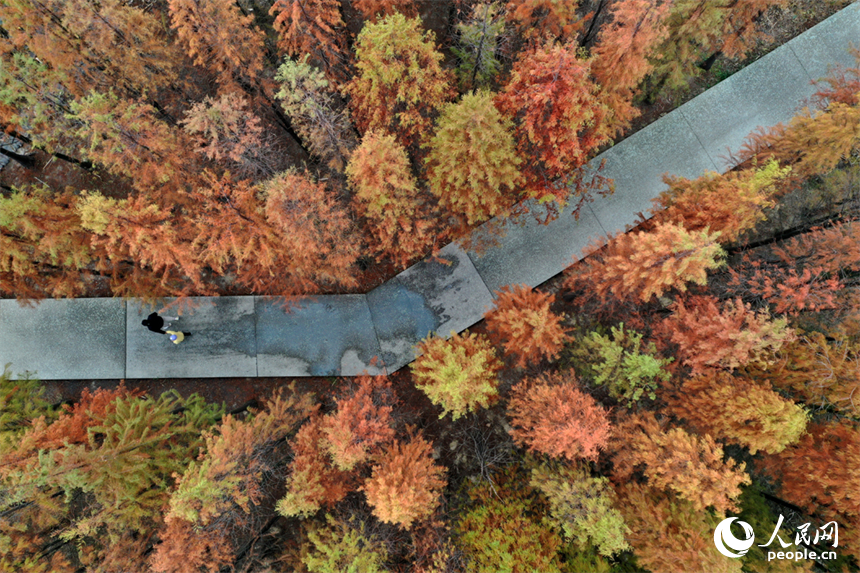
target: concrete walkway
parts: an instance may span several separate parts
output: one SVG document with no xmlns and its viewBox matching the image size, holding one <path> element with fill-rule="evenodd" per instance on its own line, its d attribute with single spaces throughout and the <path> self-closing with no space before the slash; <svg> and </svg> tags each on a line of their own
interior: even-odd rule
<svg viewBox="0 0 860 573">
<path fill-rule="evenodd" d="M 724 156 L 739 148 L 744 138 L 757 127 L 788 121 L 816 89 L 810 82 L 826 75 L 829 65 L 855 65 L 847 49 L 850 42 L 860 42 L 860 5 L 853 4 L 600 155 L 593 164 L 606 160 L 605 175 L 615 180 L 616 193 L 585 206 L 578 222 L 565 215 L 547 226 L 538 225 L 531 216 L 503 223 L 507 232 L 498 245 L 479 255 L 452 243 L 440 253 L 450 264 L 426 261 L 418 263 L 367 294 L 311 297 L 288 315 L 269 297 L 229 297 L 192 299 L 198 306 L 181 318 L 181 328 L 194 334 L 178 346 L 163 336 L 148 332 L 139 322 L 151 310 L 136 302 L 109 298 L 48 300 L 34 307 L 22 307 L 14 300 L 0 300 L 0 365 L 11 362 L 12 372 L 33 371 L 42 379 L 109 379 L 325 376 L 394 372 L 414 359 L 413 345 L 433 331 L 447 337 L 478 322 L 493 302 L 492 292 L 508 284 L 539 285 L 571 264 L 593 239 L 623 230 L 651 207 L 651 200 L 664 189 L 663 173 L 695 178 L 707 171 L 728 171 Z"/>
</svg>

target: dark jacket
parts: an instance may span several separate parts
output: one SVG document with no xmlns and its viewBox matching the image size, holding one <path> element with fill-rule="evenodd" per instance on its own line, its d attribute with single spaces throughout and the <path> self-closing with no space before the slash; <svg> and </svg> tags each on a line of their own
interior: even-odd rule
<svg viewBox="0 0 860 573">
<path fill-rule="evenodd" d="M 147 318 L 142 321 L 142 324 L 147 327 L 151 331 L 163 334 L 167 332 L 161 329 L 164 325 L 164 320 L 156 312 L 152 312 Z"/>
</svg>

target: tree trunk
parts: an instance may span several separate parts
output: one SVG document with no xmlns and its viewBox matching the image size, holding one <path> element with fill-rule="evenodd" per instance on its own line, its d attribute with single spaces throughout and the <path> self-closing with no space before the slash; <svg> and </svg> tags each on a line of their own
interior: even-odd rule
<svg viewBox="0 0 860 573">
<path fill-rule="evenodd" d="M 36 160 L 33 154 L 22 155 L 10 150 L 0 147 L 0 154 L 4 155 L 20 164 L 20 165 L 26 169 L 31 170 L 36 166 Z"/>
</svg>

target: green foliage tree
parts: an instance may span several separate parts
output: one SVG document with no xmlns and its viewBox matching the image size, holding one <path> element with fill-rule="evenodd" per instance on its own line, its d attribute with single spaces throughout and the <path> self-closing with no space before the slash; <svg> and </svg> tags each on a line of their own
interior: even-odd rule
<svg viewBox="0 0 860 573">
<path fill-rule="evenodd" d="M 497 215 L 506 215 L 517 196 L 516 189 L 521 177 L 518 168 L 520 160 L 515 153 L 510 121 L 503 119 L 493 104 L 493 96 L 488 91 L 466 94 L 459 102 L 446 105 L 441 111 L 436 132 L 429 143 L 428 163 L 430 190 L 448 212 L 470 226 Z"/>
<path fill-rule="evenodd" d="M 540 491 L 547 497 L 550 507 L 550 518 L 553 523 L 563 534 L 565 538 L 571 540 L 584 550 L 590 545 L 597 547 L 599 554 L 607 557 L 630 548 L 625 539 L 628 529 L 620 512 L 615 507 L 617 503 L 616 496 L 607 479 L 602 477 L 592 477 L 584 467 L 553 466 L 542 464 L 532 470 L 530 483 L 532 487 Z"/>
<path fill-rule="evenodd" d="M 14 441 L 15 437 L 30 427 L 31 422 L 37 418 L 53 419 L 57 415 L 53 407 L 44 397 L 44 388 L 39 380 L 29 373 L 25 373 L 14 380 L 11 379 L 9 364 L 6 364 L 0 376 L 0 445 L 3 450 Z"/>
<path fill-rule="evenodd" d="M 500 9 L 497 4 L 489 3 L 474 4 L 470 15 L 466 21 L 457 24 L 458 42 L 456 47 L 452 47 L 452 51 L 459 59 L 457 74 L 461 86 L 465 89 L 475 89 L 488 86 L 501 70 L 501 64 L 496 54 L 497 44 L 504 31 L 504 21 L 500 16 Z"/>
<path fill-rule="evenodd" d="M 443 56 L 434 48 L 434 36 L 432 32 L 423 32 L 420 19 L 409 19 L 396 12 L 375 23 L 367 24 L 358 35 L 355 45 L 357 75 L 342 88 L 349 96 L 353 119 L 362 134 L 371 129 L 380 129 L 395 136 L 400 144 L 407 148 L 424 140 L 431 131 L 432 117 L 436 109 L 453 97 L 450 74 L 441 67 Z"/>
<path fill-rule="evenodd" d="M 307 542 L 302 546 L 301 561 L 310 573 L 381 573 L 387 570 L 384 566 L 387 556 L 384 545 L 365 532 L 367 528 L 362 521 L 339 519 L 327 514 L 327 526 L 311 528 L 307 533 Z"/>
<path fill-rule="evenodd" d="M 347 162 L 352 150 L 356 145 L 355 134 L 346 111 L 335 103 L 334 93 L 330 91 L 330 85 L 323 73 L 309 64 L 307 55 L 298 61 L 288 59 L 281 65 L 275 78 L 282 86 L 275 96 L 282 102 L 282 106 L 311 152 L 333 169 L 342 170 Z"/>
<path fill-rule="evenodd" d="M 656 358 L 655 344 L 649 343 L 643 348 L 642 335 L 635 331 L 625 330 L 622 322 L 618 327 L 613 326 L 609 335 L 603 335 L 595 331 L 579 341 L 572 353 L 574 360 L 581 364 L 580 372 L 594 384 L 607 386 L 611 395 L 626 402 L 629 408 L 643 397 L 655 399 L 658 383 L 669 380 L 670 374 L 663 369 L 674 360 L 670 358 Z"/>
<path fill-rule="evenodd" d="M 417 345 L 416 351 L 421 354 L 411 365 L 413 378 L 416 386 L 426 394 L 434 404 L 443 408 L 440 418 L 450 413 L 455 420 L 482 407 L 487 407 L 498 395 L 498 383 L 497 374 L 502 365 L 486 337 L 468 332 L 462 335 L 453 333 L 449 340 L 431 336 Z"/>
<path fill-rule="evenodd" d="M 498 476 L 495 494 L 488 484 L 475 485 L 468 491 L 472 504 L 456 525 L 456 542 L 469 560 L 469 570 L 478 573 L 496 573 L 503 571 L 514 573 L 530 573 L 536 571 L 551 573 L 561 573 L 557 552 L 561 544 L 561 539 L 541 516 L 542 508 L 531 499 L 528 490 L 515 482 L 526 479 L 512 471 L 510 475 Z"/>
<path fill-rule="evenodd" d="M 165 532 L 187 530 L 189 524 L 200 536 L 162 535 L 151 561 L 153 570 L 162 573 L 204 566 L 214 571 L 232 560 L 233 556 L 229 548 L 230 536 L 247 528 L 252 521 L 252 507 L 273 493 L 281 473 L 278 466 L 285 462 L 288 454 L 285 441 L 317 407 L 311 395 L 297 392 L 292 388 L 274 396 L 264 409 L 243 422 L 229 415 L 224 418 L 217 430 L 205 434 L 205 452 L 185 469 L 169 499 L 169 509 L 165 517 L 168 526 Z M 196 551 L 187 545 L 207 541 L 216 551 Z M 181 563 L 174 562 L 173 556 L 186 554 Z M 192 555 L 200 561 L 191 562 Z"/>
</svg>

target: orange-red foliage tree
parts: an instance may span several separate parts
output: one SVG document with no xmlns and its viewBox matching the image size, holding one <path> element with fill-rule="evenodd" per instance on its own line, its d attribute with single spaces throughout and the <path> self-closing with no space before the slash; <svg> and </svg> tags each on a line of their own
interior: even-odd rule
<svg viewBox="0 0 860 573">
<path fill-rule="evenodd" d="M 420 18 L 408 19 L 401 14 L 395 13 L 364 27 L 356 39 L 355 47 L 357 75 L 344 86 L 344 92 L 349 95 L 353 119 L 362 134 L 371 129 L 380 129 L 395 136 L 400 144 L 407 148 L 414 143 L 424 142 L 431 132 L 432 117 L 436 109 L 453 96 L 453 76 L 440 65 L 444 56 L 435 49 L 435 37 L 432 32 L 423 31 Z"/>
<path fill-rule="evenodd" d="M 783 347 L 772 364 L 746 368 L 750 375 L 758 380 L 765 380 L 777 388 L 790 392 L 812 406 L 818 407 L 832 405 L 849 416 L 860 417 L 860 343 L 843 334 L 837 334 L 830 338 L 819 332 L 801 334 L 797 339 Z"/>
<path fill-rule="evenodd" d="M 81 227 L 92 232 L 91 243 L 104 251 L 112 263 L 107 269 L 110 273 L 112 290 L 116 295 L 149 297 L 189 295 L 192 288 L 199 293 L 214 293 L 213 289 L 202 281 L 203 266 L 190 247 L 191 234 L 185 221 L 174 217 L 170 208 L 155 203 L 148 197 L 140 196 L 119 200 L 88 192 L 80 197 L 75 206 L 81 218 Z"/>
<path fill-rule="evenodd" d="M 520 29 L 524 37 L 539 41 L 543 39 L 558 39 L 563 41 L 572 38 L 583 26 L 582 20 L 577 14 L 578 0 L 509 0 L 506 6 L 506 20 Z"/>
<path fill-rule="evenodd" d="M 325 416 L 321 422 L 321 431 L 324 438 L 324 446 L 336 467 L 344 471 L 350 471 L 376 454 L 383 445 L 393 440 L 395 436 L 391 416 L 396 400 L 389 381 L 384 377 L 361 376 L 357 381 L 358 386 L 353 391 L 338 398 L 336 411 Z"/>
<path fill-rule="evenodd" d="M 293 458 L 288 467 L 286 494 L 277 504 L 277 512 L 287 517 L 310 517 L 323 507 L 330 507 L 342 499 L 355 488 L 354 476 L 332 465 L 325 449 L 321 417 L 315 416 L 303 425 L 290 443 L 293 454 Z"/>
<path fill-rule="evenodd" d="M 755 312 L 740 300 L 726 301 L 720 310 L 717 299 L 709 296 L 696 296 L 676 302 L 672 307 L 674 312 L 661 323 L 659 330 L 667 338 L 680 347 L 679 358 L 696 373 L 706 371 L 710 368 L 720 368 L 731 370 L 753 363 L 764 366 L 774 361 L 774 354 L 786 343 L 794 339 L 794 332 L 788 327 L 786 318 L 771 320 L 766 311 Z"/>
<path fill-rule="evenodd" d="M 586 161 L 596 148 L 609 140 L 610 130 L 606 122 L 608 112 L 598 99 L 598 87 L 590 77 L 590 62 L 580 59 L 578 46 L 574 41 L 561 45 L 548 44 L 523 51 L 514 64 L 509 81 L 495 99 L 496 105 L 504 116 L 514 121 L 517 150 L 524 166 L 523 173 L 526 179 L 523 191 L 525 195 L 543 200 L 554 200 L 563 205 L 568 203 L 571 191 L 567 182 Z M 580 195 L 574 209 L 575 213 L 586 198 Z"/>
<path fill-rule="evenodd" d="M 428 221 L 429 209 L 419 193 L 416 179 L 412 173 L 407 153 L 394 137 L 375 130 L 366 132 L 360 145 L 354 150 L 346 169 L 349 182 L 355 193 L 353 205 L 357 213 L 368 221 L 368 230 L 372 235 L 371 246 L 376 252 L 389 257 L 398 265 L 404 265 L 410 260 L 426 251 L 435 240 L 432 223 Z"/>
<path fill-rule="evenodd" d="M 169 0 L 168 6 L 171 19 L 171 25 L 189 57 L 193 59 L 195 64 L 208 68 L 222 85 L 238 84 L 246 88 L 255 85 L 263 71 L 264 57 L 264 33 L 251 25 L 254 20 L 254 14 L 243 15 L 239 6 L 234 2 L 219 0 Z"/>
<path fill-rule="evenodd" d="M 623 131 L 640 112 L 631 104 L 639 85 L 654 67 L 648 59 L 666 35 L 664 20 L 671 4 L 652 0 L 616 0 L 611 6 L 612 22 L 601 27 L 596 44 L 592 50 L 592 73 L 601 87 L 600 98 L 609 110 L 608 122 L 616 133 Z"/>
<path fill-rule="evenodd" d="M 778 454 L 766 457 L 762 465 L 779 483 L 780 493 L 783 497 L 823 520 L 835 520 L 839 522 L 840 548 L 843 543 L 843 535 L 848 538 L 845 545 L 854 555 L 859 557 L 860 535 L 856 525 L 860 519 L 860 499 L 857 495 L 856 483 L 860 483 L 860 429 L 855 422 L 844 420 L 813 424 L 799 442 Z"/>
<path fill-rule="evenodd" d="M 249 109 L 250 101 L 235 92 L 228 92 L 215 99 L 208 97 L 192 106 L 186 113 L 186 117 L 181 123 L 196 145 L 196 151 L 204 155 L 209 160 L 233 166 L 240 175 L 251 175 L 267 170 L 262 154 L 264 132 L 260 118 Z"/>
<path fill-rule="evenodd" d="M 0 15 L 7 40 L 20 54 L 30 53 L 43 63 L 44 70 L 61 83 L 52 87 L 54 93 L 46 96 L 56 98 L 58 86 L 77 96 L 82 96 L 91 90 L 106 91 L 110 89 L 118 91 L 122 97 L 136 98 L 177 84 L 176 63 L 182 61 L 174 45 L 166 39 L 163 26 L 154 14 L 120 0 L 106 0 L 96 3 L 83 0 L 24 0 L 4 3 L 0 8 Z M 50 69 L 59 72 L 55 76 Z"/>
<path fill-rule="evenodd" d="M 753 228 L 755 224 L 764 219 L 764 209 L 774 206 L 773 197 L 777 191 L 776 185 L 789 174 L 789 169 L 780 169 L 775 162 L 770 162 L 763 168 L 729 172 L 725 174 L 710 172 L 694 180 L 667 176 L 663 180 L 670 187 L 653 200 L 654 206 L 652 212 L 659 220 L 681 225 L 691 231 L 707 230 L 721 233 L 720 242 L 733 242 L 745 231 Z"/>
<path fill-rule="evenodd" d="M 415 350 L 421 354 L 411 365 L 413 378 L 417 387 L 426 393 L 433 403 L 443 408 L 442 417 L 451 412 L 454 420 L 489 404 L 498 398 L 498 373 L 502 367 L 502 363 L 496 356 L 495 350 L 485 336 L 467 332 L 463 334 L 454 334 L 447 340 L 432 336 L 418 344 Z"/>
<path fill-rule="evenodd" d="M 353 7 L 359 10 L 367 21 L 374 22 L 381 17 L 396 13 L 403 14 L 408 17 L 414 17 L 416 12 L 415 0 L 354 0 Z"/>
<path fill-rule="evenodd" d="M 808 416 L 803 409 L 775 392 L 766 385 L 761 384 L 746 376 L 736 376 L 723 371 L 711 370 L 690 378 L 667 400 L 670 409 L 676 417 L 686 419 L 690 427 L 702 435 L 707 434 L 715 438 L 748 447 L 752 455 L 760 450 L 770 453 L 777 453 L 798 440 L 805 430 Z"/>
<path fill-rule="evenodd" d="M 279 38 L 278 44 L 279 50 L 297 58 L 307 53 L 318 64 L 322 65 L 328 79 L 337 85 L 348 78 L 349 54 L 346 41 L 345 25 L 342 19 L 339 0 L 276 0 L 268 12 L 275 17 L 274 26 Z"/>
<path fill-rule="evenodd" d="M 512 388 L 508 411 L 512 424 L 511 435 L 516 443 L 531 450 L 555 457 L 564 457 L 572 461 L 583 458 L 594 459 L 606 445 L 610 436 L 611 426 L 606 412 L 594 399 L 577 388 L 575 376 L 570 371 L 566 373 L 557 372 L 521 382 Z"/>
<path fill-rule="evenodd" d="M 682 571 L 693 573 L 741 573 L 744 562 L 740 559 L 733 559 L 722 555 L 714 549 L 713 538 L 714 529 L 726 514 L 722 512 L 703 511 L 688 501 L 635 483 L 628 483 L 618 488 L 620 500 L 619 507 L 630 530 L 625 539 L 630 543 L 639 565 L 654 573 L 675 573 Z"/>
<path fill-rule="evenodd" d="M 226 175 L 218 179 L 209 173 L 206 184 L 197 190 L 201 198 L 201 211 L 198 215 L 195 242 L 201 260 L 220 272 L 230 269 L 236 273 L 237 280 L 258 292 L 285 295 L 313 292 L 327 285 L 353 286 L 355 280 L 350 270 L 358 255 L 359 246 L 352 236 L 352 224 L 346 212 L 329 193 L 323 183 L 314 182 L 308 175 L 292 170 L 277 175 L 256 187 L 246 181 L 234 182 Z"/>
<path fill-rule="evenodd" d="M 488 336 L 492 343 L 503 348 L 505 355 L 517 356 L 516 365 L 522 368 L 545 359 L 555 359 L 563 347 L 566 335 L 561 325 L 563 317 L 552 312 L 550 308 L 552 295 L 528 288 L 524 285 L 519 285 L 513 288 L 507 286 L 496 292 L 495 307 L 484 315 Z"/>
<path fill-rule="evenodd" d="M 711 234 L 706 231 L 690 232 L 678 225 L 659 223 L 650 231 L 628 232 L 612 238 L 603 250 L 574 266 L 565 283 L 565 287 L 574 290 L 585 289 L 587 297 L 606 302 L 612 299 L 647 301 L 672 289 L 686 291 L 688 282 L 703 285 L 707 283 L 707 271 L 719 267 L 724 252 L 717 242 L 718 234 Z"/>
<path fill-rule="evenodd" d="M 816 112 L 806 108 L 786 125 L 781 123 L 769 128 L 759 128 L 749 136 L 738 154 L 738 160 L 745 161 L 754 158 L 760 163 L 772 158 L 784 165 L 790 165 L 794 174 L 801 177 L 826 174 L 857 150 L 860 143 L 860 105 L 850 105 L 834 100 L 827 105 L 826 109 Z"/>
<path fill-rule="evenodd" d="M 429 517 L 438 506 L 440 493 L 445 486 L 444 469 L 434 463 L 432 456 L 433 449 L 432 444 L 417 436 L 404 443 L 394 442 L 381 453 L 377 464 L 373 466 L 372 475 L 361 488 L 376 517 L 384 522 L 395 524 L 407 529 L 411 528 L 416 521 Z"/>
<path fill-rule="evenodd" d="M 736 465 L 733 459 L 723 460 L 723 449 L 717 445 L 712 437 L 707 435 L 703 437 L 688 433 L 680 428 L 666 428 L 664 423 L 658 422 L 653 413 L 635 415 L 616 426 L 611 446 L 615 453 L 613 478 L 618 482 L 628 481 L 636 469 L 644 466 L 644 474 L 653 488 L 671 490 L 690 502 L 698 512 L 710 507 L 721 513 L 727 510 L 737 511 L 736 498 L 741 494 L 740 485 L 752 483 L 744 471 L 745 464 Z"/>
</svg>

